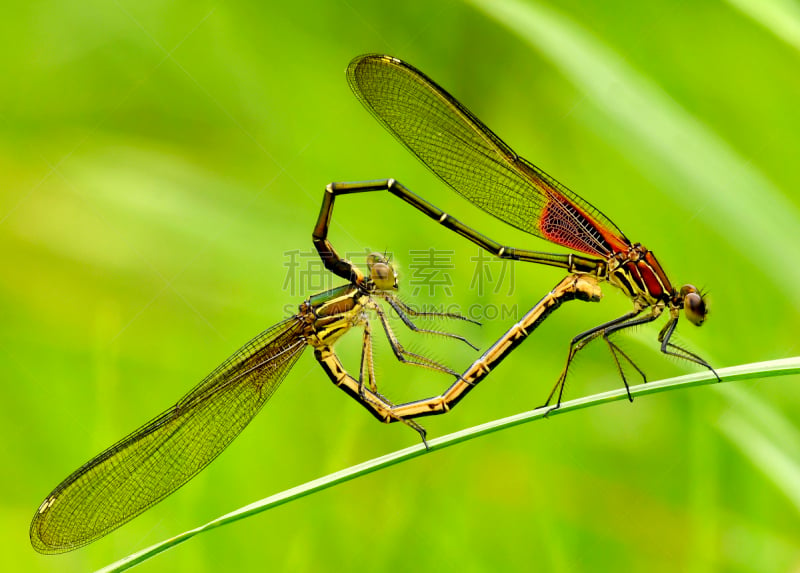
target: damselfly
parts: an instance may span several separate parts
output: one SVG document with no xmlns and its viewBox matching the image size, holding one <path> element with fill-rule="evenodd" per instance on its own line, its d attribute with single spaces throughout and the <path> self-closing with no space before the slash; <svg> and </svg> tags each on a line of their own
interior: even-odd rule
<svg viewBox="0 0 800 573">
<path fill-rule="evenodd" d="M 557 392 L 556 409 L 560 404 L 569 367 L 576 354 L 591 341 L 600 337 L 607 343 L 631 399 L 628 383 L 620 359 L 624 359 L 646 380 L 645 374 L 621 348 L 608 337 L 616 332 L 656 320 L 666 309 L 669 319 L 658 335 L 661 352 L 699 364 L 717 374 L 703 358 L 670 342 L 682 310 L 690 322 L 698 326 L 704 322 L 708 312 L 703 294 L 691 284 L 674 287 L 651 251 L 639 243 L 632 243 L 613 222 L 595 207 L 515 152 L 454 97 L 419 70 L 393 57 L 382 55 L 366 55 L 355 58 L 347 68 L 347 79 L 355 94 L 366 108 L 390 133 L 452 189 L 488 213 L 521 230 L 579 253 L 557 254 L 532 251 L 504 246 L 469 227 L 415 194 L 393 179 L 351 183 L 334 183 L 328 186 L 329 195 L 385 190 L 402 199 L 431 218 L 498 257 L 560 267 L 576 275 L 596 277 L 621 289 L 633 301 L 633 309 L 624 315 L 577 335 L 571 341 L 565 367 L 544 405 L 549 406 Z"/>
<path fill-rule="evenodd" d="M 454 371 L 424 356 L 407 351 L 397 340 L 378 301 L 387 301 L 410 329 L 467 341 L 463 337 L 449 333 L 418 328 L 408 316 L 463 318 L 453 314 L 419 313 L 396 298 L 397 273 L 385 256 L 374 253 L 367 257 L 367 274 L 348 261 L 341 261 L 339 269 L 347 268 L 348 284 L 311 297 L 300 306 L 297 314 L 263 332 L 240 349 L 174 405 L 76 470 L 51 492 L 36 511 L 30 527 L 31 544 L 40 553 L 61 553 L 89 544 L 137 516 L 185 484 L 221 453 L 244 428 L 269 399 L 308 345 L 314 348 L 315 356 L 333 382 L 384 422 L 402 421 L 425 437 L 425 430 L 407 416 L 395 413 L 405 405 L 396 406 L 378 392 L 374 376 L 370 314 L 376 315 L 397 358 L 403 362 L 458 376 Z M 343 367 L 332 346 L 349 330 L 363 327 L 363 344 L 359 379 L 354 379 Z M 333 255 L 333 246 L 330 254 L 320 249 L 320 254 L 329 261 Z"/>
</svg>

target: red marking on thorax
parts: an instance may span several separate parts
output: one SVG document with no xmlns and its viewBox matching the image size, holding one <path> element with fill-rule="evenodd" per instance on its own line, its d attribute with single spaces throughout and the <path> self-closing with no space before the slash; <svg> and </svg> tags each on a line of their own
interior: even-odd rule
<svg viewBox="0 0 800 573">
<path fill-rule="evenodd" d="M 642 290 L 655 299 L 662 299 L 664 295 L 671 292 L 672 288 L 659 264 L 653 255 L 648 251 L 641 260 L 635 261 L 630 261 L 624 264 L 624 269 L 628 279 L 632 281 L 638 289 Z"/>
<path fill-rule="evenodd" d="M 663 294 L 663 290 L 653 271 L 647 263 L 643 261 L 638 261 L 637 266 L 647 291 L 651 296 L 658 298 Z"/>
<path fill-rule="evenodd" d="M 658 297 L 664 294 L 669 294 L 673 290 L 670 282 L 662 268 L 651 251 L 647 251 L 643 260 L 638 262 L 641 271 L 648 290 L 653 297 Z"/>
</svg>

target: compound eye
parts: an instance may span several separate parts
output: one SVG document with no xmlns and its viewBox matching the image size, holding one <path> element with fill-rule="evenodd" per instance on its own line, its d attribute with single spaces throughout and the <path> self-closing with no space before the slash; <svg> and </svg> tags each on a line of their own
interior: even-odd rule
<svg viewBox="0 0 800 573">
<path fill-rule="evenodd" d="M 383 262 L 374 262 L 370 268 L 371 278 L 377 289 L 382 290 L 392 290 L 397 288 L 396 275 L 394 270 L 390 264 Z"/>
<path fill-rule="evenodd" d="M 385 256 L 379 253 L 372 253 L 367 256 L 367 265 L 370 275 L 370 279 L 378 290 L 397 290 L 397 274 L 394 267 Z"/>
<path fill-rule="evenodd" d="M 705 302 L 702 296 L 696 292 L 689 292 L 684 299 L 684 310 L 688 320 L 697 326 L 702 325 L 707 315 L 707 310 Z"/>
</svg>

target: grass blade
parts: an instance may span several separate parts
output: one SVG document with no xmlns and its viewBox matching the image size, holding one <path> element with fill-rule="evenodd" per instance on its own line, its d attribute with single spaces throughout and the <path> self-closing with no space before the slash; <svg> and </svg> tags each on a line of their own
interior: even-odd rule
<svg viewBox="0 0 800 573">
<path fill-rule="evenodd" d="M 100 570 L 104 572 L 124 571 L 197 535 L 257 514 L 270 509 L 396 464 L 492 433 L 544 418 L 547 413 L 547 408 L 538 408 L 515 415 L 499 419 L 440 437 L 429 440 L 429 451 L 419 444 L 361 463 L 284 491 L 248 505 L 126 557 Z M 800 373 L 800 356 L 786 359 L 741 365 L 717 370 L 723 382 L 790 375 Z M 717 383 L 711 372 L 701 372 L 638 385 L 630 387 L 631 395 L 638 397 L 656 393 Z M 551 417 L 598 405 L 628 399 L 624 388 L 618 389 L 564 402 L 560 409 L 552 412 Z"/>
</svg>

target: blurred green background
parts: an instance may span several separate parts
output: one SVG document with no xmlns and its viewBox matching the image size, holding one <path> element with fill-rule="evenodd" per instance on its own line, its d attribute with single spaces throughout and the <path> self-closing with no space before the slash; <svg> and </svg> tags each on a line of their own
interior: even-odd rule
<svg viewBox="0 0 800 573">
<path fill-rule="evenodd" d="M 654 250 L 675 283 L 692 282 L 709 290 L 712 313 L 702 330 L 682 321 L 677 339 L 719 367 L 797 355 L 800 263 L 800 175 L 796 159 L 800 125 L 800 9 L 795 2 L 627 2 L 417 1 L 380 4 L 364 0 L 271 3 L 90 1 L 82 3 L 39 1 L 6 6 L 0 28 L 0 254 L 0 362 L 4 374 L 0 423 L 2 570 L 85 572 L 264 496 L 418 441 L 402 425 L 383 426 L 330 384 L 308 350 L 267 407 L 224 454 L 185 488 L 131 523 L 89 547 L 61 556 L 40 557 L 28 545 L 28 522 L 46 493 L 79 465 L 171 404 L 248 339 L 290 313 L 313 290 L 302 275 L 324 186 L 327 182 L 393 177 L 454 215 L 507 244 L 546 251 L 551 246 L 486 216 L 438 182 L 363 110 L 346 85 L 343 71 L 352 56 L 381 51 L 405 59 L 445 86 L 513 147 L 605 211 L 630 237 Z M 612 404 L 521 427 L 408 462 L 195 539 L 141 566 L 142 571 L 286 570 L 291 571 L 506 570 L 581 571 L 797 571 L 800 566 L 800 379 L 785 378 L 715 386 Z M 389 249 L 399 262 L 404 300 L 526 310 L 563 276 L 557 269 L 516 265 L 511 288 L 476 288 L 476 249 L 393 199 L 377 194 L 339 200 L 330 238 L 341 252 Z M 451 414 L 424 421 L 431 437 L 540 405 L 556 379 L 572 335 L 628 311 L 630 302 L 608 286 L 601 305 L 565 305 Z M 380 387 L 397 401 L 439 393 L 450 378 L 396 363 L 383 341 L 378 348 Z M 608 349 L 598 344 L 581 355 L 571 374 L 568 398 L 620 386 Z M 656 340 L 662 321 L 619 338 L 653 380 L 698 369 L 659 355 Z M 448 290 L 412 292 L 419 251 L 433 246 L 446 254 Z M 403 343 L 462 370 L 476 355 L 460 344 L 415 335 L 396 327 Z M 512 323 L 509 317 L 474 326 L 436 322 L 485 348 Z M 357 372 L 358 333 L 341 344 L 347 365 Z M 291 268 L 291 251 L 299 251 L 302 268 Z"/>
</svg>

